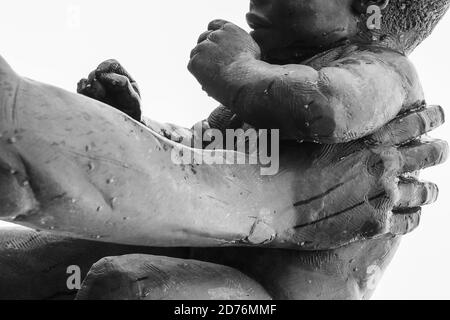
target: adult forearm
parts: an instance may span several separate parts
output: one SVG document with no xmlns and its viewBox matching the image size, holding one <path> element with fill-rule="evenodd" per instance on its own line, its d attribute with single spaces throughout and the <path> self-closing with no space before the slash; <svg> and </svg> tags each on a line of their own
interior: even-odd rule
<svg viewBox="0 0 450 320">
<path fill-rule="evenodd" d="M 173 142 L 101 103 L 57 88 L 22 79 L 11 73 L 0 63 L 0 71 L 5 71 L 7 83 L 0 86 L 0 92 L 7 94 L 6 88 L 13 88 L 14 99 L 7 99 L 0 106 L 0 130 L 2 134 L 0 145 L 0 218 L 9 221 L 27 226 L 101 241 L 150 246 L 208 246 L 270 243 L 274 246 L 287 247 L 299 247 L 295 239 L 289 240 L 289 223 L 279 215 L 276 221 L 270 221 L 271 208 L 275 200 L 280 208 L 286 206 L 285 197 L 276 196 L 291 179 L 282 180 L 283 186 L 274 184 L 269 178 L 261 179 L 258 166 L 247 166 L 177 164 L 174 158 L 184 152 L 201 153 Z"/>
</svg>

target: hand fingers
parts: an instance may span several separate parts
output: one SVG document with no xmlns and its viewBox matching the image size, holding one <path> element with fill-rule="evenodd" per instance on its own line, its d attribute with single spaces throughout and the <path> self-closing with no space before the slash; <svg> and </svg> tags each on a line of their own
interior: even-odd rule
<svg viewBox="0 0 450 320">
<path fill-rule="evenodd" d="M 199 44 L 208 39 L 209 36 L 216 31 L 221 29 L 229 22 L 227 21 L 219 19 L 218 19 L 211 22 L 210 22 L 208 26 L 208 30 L 202 33 L 199 37 L 197 43 Z M 196 54 L 194 54 L 191 53 L 191 58 Z"/>
<path fill-rule="evenodd" d="M 409 233 L 413 231 L 418 227 L 420 223 L 421 213 L 421 208 L 420 207 L 399 213 L 393 213 L 390 217 L 389 225 L 390 227 L 389 233 L 393 235 L 404 235 Z"/>
<path fill-rule="evenodd" d="M 77 93 L 83 94 L 86 89 L 87 86 L 88 88 L 89 81 L 88 83 L 88 79 L 84 79 L 84 78 L 80 80 L 77 85 Z"/>
<path fill-rule="evenodd" d="M 400 148 L 399 149 L 403 159 L 403 168 L 401 169 L 402 173 L 412 172 L 441 164 L 447 160 L 449 147 L 446 141 L 435 139 L 426 139 L 425 138 L 413 142 Z"/>
<path fill-rule="evenodd" d="M 114 59 L 110 59 L 103 62 L 99 65 L 95 71 L 95 74 L 97 78 L 102 74 L 114 73 L 127 77 L 130 81 L 131 82 L 135 82 L 135 81 L 131 76 L 125 69 L 118 61 Z"/>
<path fill-rule="evenodd" d="M 422 182 L 415 179 L 403 179 L 398 183 L 399 198 L 397 202 L 396 207 L 393 211 L 401 211 L 400 212 L 404 209 L 419 207 L 433 203 L 437 200 L 439 192 L 438 186 L 436 184 L 428 182 Z"/>
<path fill-rule="evenodd" d="M 191 51 L 190 59 L 188 67 L 189 71 L 195 75 L 195 71 L 211 77 L 215 76 L 217 72 L 217 66 L 220 65 L 220 60 L 215 55 L 209 54 L 202 54 L 208 52 L 213 52 L 217 44 L 211 41 L 207 41 L 199 44 Z"/>
<path fill-rule="evenodd" d="M 93 82 L 95 79 L 95 71 L 91 71 L 93 72 L 90 72 L 88 76 L 88 80 L 89 82 Z"/>
<path fill-rule="evenodd" d="M 118 91 L 122 91 L 128 87 L 129 83 L 129 79 L 125 76 L 119 74 L 113 73 L 103 73 L 99 75 L 97 79 L 103 83 L 108 89 L 110 89 Z"/>
<path fill-rule="evenodd" d="M 200 43 L 206 40 L 208 37 L 213 31 L 209 30 L 204 32 L 199 36 L 197 43 Z"/>
<path fill-rule="evenodd" d="M 133 86 L 128 78 L 128 77 L 114 73 L 109 73 L 107 74 L 100 74 L 98 79 L 109 91 L 116 92 L 122 92 L 126 93 L 126 96 L 138 100 L 140 99 L 139 92 L 135 89 L 138 87 Z"/>
<path fill-rule="evenodd" d="M 212 31 L 221 29 L 228 23 L 229 23 L 228 21 L 220 19 L 216 19 L 216 20 L 211 21 L 208 26 L 208 30 Z"/>
<path fill-rule="evenodd" d="M 435 129 L 440 126 L 445 122 L 445 118 L 443 110 L 440 106 L 431 106 L 422 110 L 402 115 L 395 119 L 368 138 L 367 141 L 370 143 L 388 145 L 401 145 L 417 138 Z"/>
<path fill-rule="evenodd" d="M 95 72 L 100 73 L 116 73 L 124 75 L 120 72 L 124 70 L 120 70 L 123 69 L 118 61 L 114 59 L 110 59 L 105 61 L 100 64 L 99 65 L 95 71 Z"/>
<path fill-rule="evenodd" d="M 227 129 L 237 129 L 242 128 L 243 124 L 242 120 L 238 118 L 238 116 L 232 111 L 226 107 L 220 106 L 213 111 L 208 118 L 207 121 L 212 129 L 218 129 L 223 132 Z"/>
<path fill-rule="evenodd" d="M 209 50 L 207 49 L 212 45 L 216 45 L 210 42 L 201 42 L 192 50 L 190 54 L 190 58 L 191 60 L 195 58 L 195 56 L 205 50 Z"/>
<path fill-rule="evenodd" d="M 106 93 L 105 89 L 101 83 L 95 80 L 91 81 L 87 79 L 81 79 L 77 86 L 77 91 L 78 93 L 94 99 L 102 101 L 105 97 Z"/>
</svg>

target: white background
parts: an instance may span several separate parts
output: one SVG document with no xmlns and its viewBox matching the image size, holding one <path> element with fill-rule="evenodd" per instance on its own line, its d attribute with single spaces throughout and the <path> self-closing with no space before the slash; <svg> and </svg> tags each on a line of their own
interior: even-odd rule
<svg viewBox="0 0 450 320">
<path fill-rule="evenodd" d="M 217 103 L 206 96 L 186 68 L 190 51 L 210 20 L 222 17 L 248 29 L 244 18 L 248 8 L 248 0 L 187 0 L 121 1 L 103 0 L 87 1 L 47 0 L 33 1 L 3 1 L 0 5 L 0 54 L 22 75 L 74 91 L 78 80 L 96 67 L 98 63 L 109 58 L 118 59 L 139 82 L 145 103 L 145 114 L 157 120 L 189 126 L 206 117 Z M 437 204 L 425 208 L 421 226 L 418 230 L 405 238 L 401 247 L 375 295 L 375 299 L 450 299 L 450 209 L 450 163 L 427 171 L 423 177 L 440 185 L 441 197 Z M 448 43 L 450 28 L 450 12 L 429 39 L 421 45 L 411 57 L 420 74 L 429 104 L 442 104 L 446 110 L 450 105 L 449 75 L 450 69 L 450 47 Z M 450 127 L 447 125 L 433 133 L 433 136 L 450 140 Z"/>
</svg>

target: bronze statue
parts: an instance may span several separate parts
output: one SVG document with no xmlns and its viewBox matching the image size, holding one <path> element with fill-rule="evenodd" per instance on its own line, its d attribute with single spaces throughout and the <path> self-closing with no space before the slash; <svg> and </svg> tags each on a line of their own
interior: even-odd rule
<svg viewBox="0 0 450 320">
<path fill-rule="evenodd" d="M 413 230 L 419 222 L 420 207 L 436 200 L 437 186 L 419 181 L 413 172 L 444 162 L 448 147 L 443 141 L 419 138 L 443 123 L 444 117 L 441 107 L 426 107 L 421 87 L 413 67 L 406 57 L 431 31 L 449 6 L 449 1 L 380 1 L 346 0 L 331 2 L 327 0 L 254 0 L 247 18 L 254 32 L 250 35 L 231 23 L 221 20 L 213 21 L 192 53 L 189 68 L 210 95 L 223 104 L 201 125 L 201 129 L 281 129 L 280 170 L 275 176 L 261 177 L 258 165 L 239 166 L 194 164 L 182 166 L 171 163 L 170 153 L 191 151 L 196 139 L 194 131 L 141 118 L 139 89 L 129 74 L 114 60 L 106 61 L 79 83 L 78 92 L 110 105 L 147 125 L 149 129 L 103 104 L 19 77 L 2 60 L 0 64 L 0 214 L 5 220 L 48 231 L 102 242 L 141 246 L 195 248 L 164 254 L 171 257 L 135 256 L 104 259 L 93 266 L 78 298 L 186 298 L 177 290 L 162 296 L 158 286 L 189 283 L 198 298 L 248 297 L 251 291 L 259 298 L 291 299 L 368 298 L 375 288 L 378 278 L 394 253 L 400 236 Z M 367 29 L 366 9 L 375 3 L 384 9 L 381 29 Z M 222 281 L 210 281 L 219 270 L 227 270 L 228 277 Z M 73 245 L 84 246 L 82 240 L 73 240 Z M 235 151 L 225 150 L 214 152 L 225 155 Z M 241 288 L 228 283 L 243 283 Z M 161 273 L 166 280 L 158 283 Z"/>
</svg>

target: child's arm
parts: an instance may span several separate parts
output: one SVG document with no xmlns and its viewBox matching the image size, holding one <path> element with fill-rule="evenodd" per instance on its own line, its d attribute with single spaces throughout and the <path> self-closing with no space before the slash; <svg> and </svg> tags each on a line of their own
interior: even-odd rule
<svg viewBox="0 0 450 320">
<path fill-rule="evenodd" d="M 405 104 L 410 102 L 409 92 L 421 91 L 416 80 L 414 70 L 405 57 L 395 53 L 376 53 L 370 52 L 358 53 L 334 63 L 330 66 L 317 70 L 305 65 L 271 65 L 260 60 L 257 45 L 245 31 L 230 23 L 222 22 L 221 26 L 217 28 L 218 22 L 213 22 L 210 26 L 210 34 L 194 49 L 189 68 L 210 95 L 237 113 L 243 121 L 260 128 L 279 128 L 283 137 L 295 139 L 332 143 L 353 140 L 373 132 L 394 118 Z"/>
</svg>

